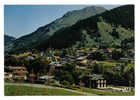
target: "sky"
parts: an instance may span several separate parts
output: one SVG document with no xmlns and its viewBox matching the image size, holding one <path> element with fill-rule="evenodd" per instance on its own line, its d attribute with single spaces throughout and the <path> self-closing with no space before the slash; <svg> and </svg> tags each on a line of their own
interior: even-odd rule
<svg viewBox="0 0 140 100">
<path fill-rule="evenodd" d="M 33 32 L 40 27 L 50 23 L 51 22 L 58 18 L 62 17 L 66 12 L 74 10 L 78 10 L 84 8 L 88 6 L 93 6 L 91 5 L 5 5 L 4 10 L 4 33 L 6 34 L 14 37 L 17 38 L 21 37 L 21 36 L 29 34 Z M 103 7 L 107 9 L 111 9 L 120 6 L 118 5 L 92 5 L 94 6 L 98 6 Z"/>
</svg>

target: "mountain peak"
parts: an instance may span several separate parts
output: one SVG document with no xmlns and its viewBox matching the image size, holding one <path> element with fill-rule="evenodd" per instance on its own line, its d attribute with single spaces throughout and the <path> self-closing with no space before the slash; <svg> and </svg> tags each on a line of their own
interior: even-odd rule
<svg viewBox="0 0 140 100">
<path fill-rule="evenodd" d="M 99 10 L 99 13 L 106 11 L 106 9 L 102 7 L 90 6 L 88 7 L 86 7 L 79 10 L 75 10 L 69 11 L 65 14 L 64 15 L 63 17 L 65 17 L 69 16 L 73 14 L 79 14 L 77 13 L 87 12 L 91 13 L 91 12 L 96 14 Z M 100 10 L 101 10 L 101 11 L 100 12 Z"/>
<path fill-rule="evenodd" d="M 40 44 L 40 40 L 42 41 L 46 41 L 48 39 L 57 31 L 64 29 L 64 28 L 69 27 L 73 25 L 79 21 L 90 17 L 95 15 L 98 14 L 102 13 L 106 11 L 106 9 L 102 8 L 103 9 L 98 9 L 98 7 L 92 6 L 84 8 L 83 9 L 70 11 L 63 15 L 65 16 L 62 17 L 57 19 L 49 24 L 46 25 L 40 28 L 39 28 L 34 32 L 28 35 L 24 36 L 22 36 L 22 37 L 15 40 L 13 45 L 15 50 L 16 47 L 17 49 L 18 47 L 18 49 L 22 47 L 23 50 L 23 47 L 26 47 L 30 45 L 33 47 L 35 44 L 35 46 Z"/>
<path fill-rule="evenodd" d="M 98 7 L 94 6 L 90 6 L 82 9 L 85 10 L 93 10 L 94 8 L 94 10 Z"/>
</svg>

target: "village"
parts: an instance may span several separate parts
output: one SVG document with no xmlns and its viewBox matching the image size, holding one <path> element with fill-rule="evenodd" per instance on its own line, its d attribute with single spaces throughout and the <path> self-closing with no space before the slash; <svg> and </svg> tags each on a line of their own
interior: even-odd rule
<svg viewBox="0 0 140 100">
<path fill-rule="evenodd" d="M 122 55 L 122 50 L 121 48 L 115 49 L 117 48 L 107 48 L 103 49 L 95 48 L 81 48 L 74 50 L 70 48 L 71 49 L 64 50 L 60 50 L 50 49 L 50 47 L 47 51 L 38 53 L 38 52 L 29 51 L 27 52 L 16 54 L 10 54 L 5 55 L 5 66 L 4 79 L 6 83 L 18 83 L 43 84 L 48 86 L 52 86 L 71 89 L 78 89 L 84 87 L 92 89 L 105 90 L 105 91 L 110 89 L 110 91 L 129 92 L 134 92 L 134 85 L 133 76 L 130 80 L 130 78 L 126 79 L 125 74 L 123 73 L 127 66 L 133 68 L 134 64 L 134 60 L 132 55 L 135 53 L 131 50 L 128 51 L 130 55 L 125 55 L 127 54 Z M 125 86 L 120 88 L 116 88 L 115 86 Z M 128 75 L 128 72 L 125 73 Z M 121 77 L 121 79 L 118 78 Z"/>
</svg>

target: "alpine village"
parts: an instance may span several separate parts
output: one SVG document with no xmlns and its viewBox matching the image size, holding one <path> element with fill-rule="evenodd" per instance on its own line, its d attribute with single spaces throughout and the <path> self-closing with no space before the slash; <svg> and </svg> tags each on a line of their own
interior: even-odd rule
<svg viewBox="0 0 140 100">
<path fill-rule="evenodd" d="M 17 38 L 12 37 L 5 34 L 4 37 L 4 43 L 5 47 L 4 54 L 4 67 L 5 95 L 10 96 L 17 95 L 52 95 L 56 96 L 58 95 L 62 96 L 67 95 L 91 96 L 102 95 L 132 96 L 134 95 L 135 88 L 135 74 L 134 65 L 135 61 L 134 38 L 134 5 L 124 5 L 119 7 L 108 10 L 102 7 L 91 6 L 78 10 L 69 11 L 61 17 L 50 23 L 37 29 L 37 30 L 27 35 Z"/>
</svg>

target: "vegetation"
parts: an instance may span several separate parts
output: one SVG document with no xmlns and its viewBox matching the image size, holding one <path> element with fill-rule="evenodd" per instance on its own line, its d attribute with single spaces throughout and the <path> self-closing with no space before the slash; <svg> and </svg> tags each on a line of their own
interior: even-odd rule
<svg viewBox="0 0 140 100">
<path fill-rule="evenodd" d="M 101 64 L 94 64 L 93 67 L 93 73 L 98 74 L 104 74 L 104 66 Z"/>
<path fill-rule="evenodd" d="M 64 69 L 59 70 L 55 70 L 55 76 L 57 80 L 58 80 L 63 84 L 69 86 L 73 84 L 73 83 L 77 84 L 79 81 L 78 75 L 79 76 L 80 75 L 80 71 L 76 70 L 76 66 L 73 64 L 67 64 L 67 65 L 62 68 Z"/>
<path fill-rule="evenodd" d="M 129 93 L 131 92 L 121 92 L 113 91 L 115 92 L 111 91 L 106 91 L 108 90 L 104 91 L 106 90 L 100 90 L 87 88 L 82 88 L 81 91 L 90 93 L 99 95 L 108 96 L 133 96 L 134 94 L 134 92 Z"/>
<path fill-rule="evenodd" d="M 98 15 L 82 20 L 70 27 L 67 27 L 58 31 L 49 39 L 45 41 L 38 46 L 35 47 L 38 48 L 42 48 L 46 49 L 46 45 L 50 47 L 56 48 L 58 49 L 72 47 L 73 45 L 77 45 L 77 47 L 86 47 L 90 46 L 101 47 L 116 47 L 121 46 L 121 42 L 125 40 L 125 39 L 132 38 L 134 35 L 133 29 L 135 28 L 131 27 L 134 25 L 132 21 L 134 21 L 134 11 L 133 5 L 129 5 L 125 6 L 122 6 L 115 9 L 110 10 Z M 131 17 L 127 17 L 126 19 L 126 16 L 130 16 L 131 14 Z M 117 39 L 115 34 L 115 33 L 117 33 Z M 111 17 L 114 16 L 113 18 Z M 118 12 L 119 10 L 119 14 Z M 125 16 L 124 14 L 125 12 Z M 118 20 L 119 18 L 119 22 Z"/>
<path fill-rule="evenodd" d="M 14 41 L 16 39 L 14 37 L 6 35 L 4 35 L 4 41 L 5 45 L 9 43 Z"/>
<path fill-rule="evenodd" d="M 56 89 L 42 88 L 31 87 L 25 86 L 19 86 L 9 85 L 5 85 L 5 94 L 4 92 L 5 96 L 23 96 L 27 95 L 27 96 L 42 95 L 49 95 L 53 96 L 52 95 L 57 96 L 61 96 L 70 95 L 68 96 L 77 95 L 82 95 L 82 94 L 74 92 L 72 92 L 62 89 Z"/>
<path fill-rule="evenodd" d="M 79 10 L 67 12 L 65 15 L 58 19 L 57 19 L 51 23 L 41 27 L 36 30 L 35 32 L 31 33 L 28 35 L 21 37 L 18 39 L 17 39 L 5 48 L 6 53 L 7 52 L 14 52 L 12 51 L 20 52 L 18 51 L 23 52 L 25 50 L 31 50 L 31 49 L 36 47 L 38 44 L 38 46 L 44 42 L 45 41 L 49 39 L 56 31 L 63 30 L 65 28 L 75 24 L 76 23 L 80 20 L 82 20 L 95 15 L 98 14 L 102 13 L 102 12 L 106 11 L 106 9 L 101 7 L 98 7 L 93 6 L 89 7 Z M 12 43 L 12 47 L 10 46 Z M 39 37 L 41 38 L 38 38 Z M 10 49 L 7 49 L 8 48 Z"/>
<path fill-rule="evenodd" d="M 14 67 L 15 66 L 25 66 L 29 72 L 27 76 L 30 76 L 30 73 L 34 73 L 36 77 L 35 80 L 39 81 L 40 76 L 44 76 L 47 78 L 42 79 L 46 84 L 50 82 L 51 83 L 56 86 L 59 86 L 65 88 L 73 89 L 81 87 L 92 87 L 88 84 L 95 84 L 95 89 L 97 85 L 96 83 L 98 79 L 106 79 L 107 85 L 122 86 L 129 86 L 134 87 L 135 83 L 134 81 L 135 77 L 134 72 L 135 74 L 134 67 L 134 25 L 134 5 L 125 5 L 97 15 L 87 18 L 87 16 L 84 17 L 83 20 L 77 21 L 80 19 L 75 19 L 74 24 L 70 23 L 68 18 L 74 18 L 79 15 L 77 13 L 78 11 L 70 12 L 62 17 L 62 23 L 60 22 L 61 18 L 46 26 L 40 28 L 34 33 L 23 37 L 18 39 L 14 42 L 15 48 L 12 44 L 13 48 L 11 53 L 6 53 L 5 58 L 5 67 L 10 66 Z M 103 95 L 133 95 L 133 93 L 128 93 L 105 91 L 98 91 L 86 88 L 82 88 L 82 91 L 86 91 L 94 94 Z M 47 34 L 46 37 L 49 34 L 50 37 L 43 39 L 37 43 L 36 42 L 36 38 L 44 36 L 43 34 Z M 80 15 L 83 14 L 83 10 L 87 13 L 86 10 L 94 10 L 90 7 L 79 11 L 81 11 Z M 32 37 L 31 44 L 26 40 Z M 49 27 L 50 26 L 57 29 L 52 31 Z M 52 81 L 47 77 L 52 75 L 53 77 Z M 60 26 L 59 25 L 68 23 L 69 24 Z M 42 36 L 38 36 L 37 32 L 38 33 Z M 21 45 L 21 43 L 26 45 Z M 53 71 L 50 69 L 53 68 Z"/>
</svg>

